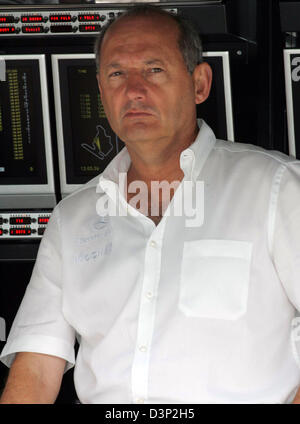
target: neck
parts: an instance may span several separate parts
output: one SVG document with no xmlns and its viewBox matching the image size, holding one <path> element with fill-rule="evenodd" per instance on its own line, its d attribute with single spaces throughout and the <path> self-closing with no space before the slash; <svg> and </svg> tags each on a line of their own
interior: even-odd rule
<svg viewBox="0 0 300 424">
<path fill-rule="evenodd" d="M 131 164 L 127 176 L 128 185 L 133 181 L 144 181 L 149 187 L 152 181 L 165 181 L 172 182 L 177 180 L 181 181 L 184 175 L 180 167 L 180 156 L 183 150 L 189 147 L 195 139 L 198 132 L 198 128 L 195 128 L 187 135 L 179 141 L 175 140 L 165 141 L 157 140 L 153 140 L 146 143 L 142 143 L 133 145 L 127 144 L 127 148 L 131 159 Z"/>
<path fill-rule="evenodd" d="M 159 142 L 147 143 L 147 146 L 143 145 L 140 149 L 134 149 L 133 146 L 126 145 L 131 158 L 131 164 L 127 174 L 127 201 L 134 207 L 139 207 L 141 212 L 150 217 L 157 225 L 171 200 L 179 184 L 185 175 L 180 167 L 180 155 L 182 151 L 189 147 L 194 140 L 197 134 L 197 129 L 184 142 L 178 143 L 166 143 L 164 149 L 160 148 L 161 144 Z M 147 190 L 141 189 L 137 196 L 136 186 L 130 184 L 134 182 L 142 182 Z"/>
<path fill-rule="evenodd" d="M 155 163 L 156 164 L 149 164 L 149 163 L 140 161 L 136 162 L 132 162 L 128 171 L 127 176 L 127 180 L 128 184 L 134 181 L 142 181 L 147 184 L 148 187 L 150 187 L 152 181 L 167 181 L 170 183 L 177 180 L 181 181 L 184 175 L 180 167 L 180 154 L 171 160 L 169 156 L 164 163 L 164 165 Z"/>
</svg>

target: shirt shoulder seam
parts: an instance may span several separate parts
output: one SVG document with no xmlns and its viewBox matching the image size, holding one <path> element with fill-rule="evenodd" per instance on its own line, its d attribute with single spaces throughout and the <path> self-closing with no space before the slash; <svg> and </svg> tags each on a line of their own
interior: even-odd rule
<svg viewBox="0 0 300 424">
<path fill-rule="evenodd" d="M 84 191 L 89 189 L 94 188 L 96 189 L 98 185 L 98 182 L 96 183 L 91 183 L 91 181 L 89 181 L 81 187 L 73 192 L 69 194 L 64 198 L 60 201 L 65 202 L 63 201 L 69 199 L 72 197 Z M 94 178 L 98 178 L 98 180 L 99 182 L 100 175 L 102 175 L 103 174 L 99 174 L 99 175 Z"/>
<path fill-rule="evenodd" d="M 225 150 L 233 153 L 237 153 L 250 152 L 255 153 L 269 157 L 284 165 L 291 164 L 300 164 L 300 161 L 296 159 L 291 159 L 291 157 L 287 156 L 287 159 L 280 158 L 273 154 L 268 152 L 269 151 L 263 151 L 259 150 L 254 147 L 253 149 L 245 148 L 238 149 L 234 150 L 234 146 L 232 146 L 232 148 L 225 146 L 219 146 L 215 145 L 213 148 L 216 150 Z"/>
</svg>

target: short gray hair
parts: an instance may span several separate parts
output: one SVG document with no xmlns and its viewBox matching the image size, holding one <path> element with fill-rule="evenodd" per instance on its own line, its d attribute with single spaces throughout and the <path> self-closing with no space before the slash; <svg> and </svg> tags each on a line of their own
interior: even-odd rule
<svg viewBox="0 0 300 424">
<path fill-rule="evenodd" d="M 142 4 L 144 5 L 138 5 L 132 6 L 114 20 L 108 22 L 102 29 L 95 42 L 94 49 L 96 60 L 96 65 L 97 73 L 99 73 L 100 67 L 100 55 L 102 42 L 106 32 L 111 25 L 121 19 L 128 17 L 142 16 L 145 17 L 152 16 L 156 14 L 162 16 L 168 17 L 177 23 L 179 30 L 178 46 L 180 50 L 189 73 L 192 74 L 196 66 L 203 61 L 202 56 L 202 41 L 193 23 L 184 17 L 174 13 L 166 11 L 156 6 Z"/>
</svg>

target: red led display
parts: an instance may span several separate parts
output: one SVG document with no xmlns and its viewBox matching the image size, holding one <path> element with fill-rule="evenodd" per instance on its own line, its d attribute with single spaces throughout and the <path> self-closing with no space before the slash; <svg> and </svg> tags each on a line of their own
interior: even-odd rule
<svg viewBox="0 0 300 424">
<path fill-rule="evenodd" d="M 10 229 L 10 235 L 14 236 L 23 235 L 30 235 L 31 233 L 31 229 L 29 228 L 13 228 L 15 229 Z"/>
<path fill-rule="evenodd" d="M 100 25 L 80 25 L 79 27 L 79 31 L 82 32 L 93 32 L 100 31 L 101 27 Z"/>
<path fill-rule="evenodd" d="M 49 217 L 39 217 L 38 220 L 38 224 L 47 224 L 49 220 Z"/>
<path fill-rule="evenodd" d="M 50 17 L 50 21 L 53 22 L 68 22 L 72 20 L 71 15 L 51 15 Z"/>
<path fill-rule="evenodd" d="M 15 28 L 14 26 L 11 26 L 7 27 L 0 27 L 0 33 L 15 33 Z"/>
<path fill-rule="evenodd" d="M 14 17 L 12 16 L 0 16 L 0 24 L 3 23 L 14 23 L 15 21 L 14 22 Z"/>
<path fill-rule="evenodd" d="M 23 26 L 22 28 L 22 32 L 25 33 L 40 33 L 44 32 L 44 28 L 41 26 Z"/>
<path fill-rule="evenodd" d="M 31 218 L 29 217 L 11 217 L 9 221 L 11 225 L 24 224 L 30 224 L 31 222 Z"/>
<path fill-rule="evenodd" d="M 3 234 L 3 231 L 0 227 L 0 236 L 4 235 Z"/>
<path fill-rule="evenodd" d="M 43 16 L 41 15 L 33 15 L 29 16 L 22 16 L 21 18 L 21 22 L 26 23 L 38 22 L 42 22 L 43 20 Z"/>
<path fill-rule="evenodd" d="M 92 21 L 100 21 L 100 15 L 98 14 L 82 14 L 78 16 L 78 20 L 81 22 Z"/>
</svg>

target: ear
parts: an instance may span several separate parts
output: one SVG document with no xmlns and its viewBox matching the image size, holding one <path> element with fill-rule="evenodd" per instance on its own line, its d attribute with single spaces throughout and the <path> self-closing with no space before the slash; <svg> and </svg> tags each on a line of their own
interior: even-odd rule
<svg viewBox="0 0 300 424">
<path fill-rule="evenodd" d="M 203 103 L 208 97 L 210 92 L 212 80 L 212 70 L 209 64 L 204 62 L 196 66 L 192 75 L 194 83 L 195 93 L 195 103 L 198 104 Z"/>
</svg>

